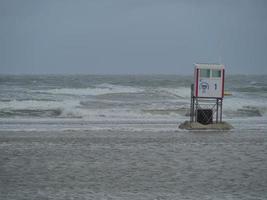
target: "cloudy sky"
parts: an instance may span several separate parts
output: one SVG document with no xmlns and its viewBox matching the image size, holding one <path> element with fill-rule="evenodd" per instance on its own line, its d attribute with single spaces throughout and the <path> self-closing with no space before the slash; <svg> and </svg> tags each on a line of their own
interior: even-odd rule
<svg viewBox="0 0 267 200">
<path fill-rule="evenodd" d="M 224 63 L 229 73 L 259 74 L 263 73 L 267 74 L 267 0 L 261 0 L 132 0 L 0 0 L 0 74 L 40 74 L 44 73 L 97 74 L 192 74 L 193 63 Z"/>
</svg>

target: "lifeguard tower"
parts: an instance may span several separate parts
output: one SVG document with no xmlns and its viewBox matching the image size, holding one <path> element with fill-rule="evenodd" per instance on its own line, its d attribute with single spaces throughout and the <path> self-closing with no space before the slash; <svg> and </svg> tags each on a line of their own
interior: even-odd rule
<svg viewBox="0 0 267 200">
<path fill-rule="evenodd" d="M 194 73 L 194 84 L 191 85 L 191 95 L 190 118 L 190 122 L 198 122 L 205 125 L 215 123 L 222 123 L 222 108 L 224 93 L 224 86 L 225 70 L 224 65 L 220 64 L 195 64 Z"/>
</svg>

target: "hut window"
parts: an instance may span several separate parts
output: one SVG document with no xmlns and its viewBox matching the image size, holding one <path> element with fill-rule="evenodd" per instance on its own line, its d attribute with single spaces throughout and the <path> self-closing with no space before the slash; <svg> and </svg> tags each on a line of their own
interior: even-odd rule
<svg viewBox="0 0 267 200">
<path fill-rule="evenodd" d="M 200 77 L 207 78 L 211 77 L 210 76 L 210 69 L 200 69 Z"/>
<path fill-rule="evenodd" d="M 220 78 L 221 76 L 221 70 L 212 70 L 212 77 L 216 78 Z"/>
</svg>

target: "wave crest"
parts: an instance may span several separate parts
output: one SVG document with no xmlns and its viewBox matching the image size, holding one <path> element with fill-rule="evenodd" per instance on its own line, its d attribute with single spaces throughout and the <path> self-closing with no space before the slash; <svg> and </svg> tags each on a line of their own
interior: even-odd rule
<svg viewBox="0 0 267 200">
<path fill-rule="evenodd" d="M 62 110 L 59 108 L 55 109 L 1 109 L 0 112 L 0 116 L 1 118 L 16 117 L 58 117 L 62 114 Z"/>
<path fill-rule="evenodd" d="M 94 86 L 96 87 L 80 88 L 66 88 L 52 89 L 41 91 L 43 92 L 53 94 L 69 95 L 88 96 L 94 96 L 107 94 L 120 93 L 133 93 L 142 92 L 143 90 L 144 89 L 134 87 L 126 86 L 115 85 L 109 84 L 102 84 L 98 85 Z"/>
</svg>

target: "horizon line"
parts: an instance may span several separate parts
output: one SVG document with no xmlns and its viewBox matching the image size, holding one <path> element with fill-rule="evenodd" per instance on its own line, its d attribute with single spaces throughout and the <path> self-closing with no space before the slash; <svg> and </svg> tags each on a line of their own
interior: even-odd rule
<svg viewBox="0 0 267 200">
<path fill-rule="evenodd" d="M 157 76 L 161 75 L 166 76 L 193 76 L 194 74 L 194 72 L 191 73 L 193 74 L 184 73 L 180 74 L 172 73 L 105 73 L 107 74 L 103 73 L 0 73 L 0 76 L 43 76 L 57 76 L 62 75 L 69 76 L 73 75 L 82 76 L 90 75 L 101 76 L 128 76 L 132 75 L 139 76 Z M 267 75 L 267 73 L 227 73 L 227 75 Z"/>
</svg>

